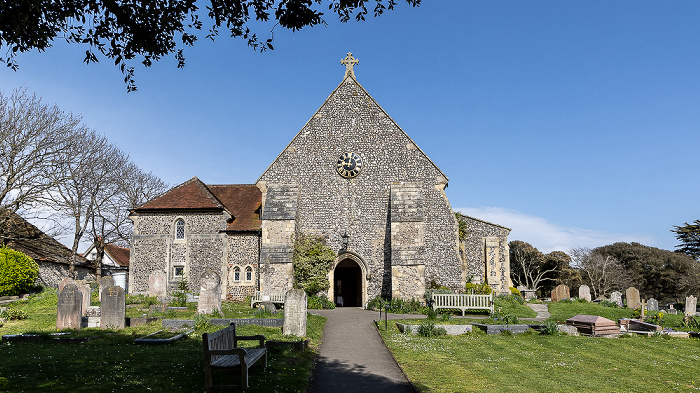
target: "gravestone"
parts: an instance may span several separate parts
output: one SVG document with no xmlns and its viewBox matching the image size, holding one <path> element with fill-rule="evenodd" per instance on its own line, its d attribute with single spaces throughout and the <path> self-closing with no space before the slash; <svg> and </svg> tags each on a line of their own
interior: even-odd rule
<svg viewBox="0 0 700 393">
<path fill-rule="evenodd" d="M 697 311 L 697 298 L 691 295 L 687 297 L 686 296 L 685 315 L 690 316 L 695 316 L 695 315 Z"/>
<path fill-rule="evenodd" d="M 206 271 L 200 280 L 201 282 L 197 314 L 210 314 L 216 312 L 221 313 L 221 280 L 219 274 L 213 271 Z"/>
<path fill-rule="evenodd" d="M 551 291 L 551 302 L 557 302 L 566 299 L 570 299 L 570 292 L 569 287 L 563 284 L 558 285 L 555 289 Z"/>
<path fill-rule="evenodd" d="M 579 288 L 578 298 L 583 299 L 584 299 L 590 303 L 591 299 L 590 288 L 586 285 L 581 285 Z"/>
<path fill-rule="evenodd" d="M 678 310 L 674 308 L 674 305 L 672 304 L 668 306 L 670 307 L 669 308 L 667 312 L 670 314 L 675 314 L 673 315 L 677 314 Z"/>
<path fill-rule="evenodd" d="M 610 297 L 610 301 L 616 303 L 620 308 L 623 304 L 622 299 L 622 293 L 618 291 L 615 291 L 611 293 Z"/>
<path fill-rule="evenodd" d="M 659 311 L 658 301 L 656 299 L 652 298 L 650 298 L 647 302 L 647 308 L 646 306 L 647 311 Z"/>
<path fill-rule="evenodd" d="M 101 297 L 103 292 L 105 288 L 110 287 L 115 285 L 114 279 L 110 276 L 104 276 L 99 279 L 99 286 L 98 291 L 99 299 L 101 302 Z"/>
<path fill-rule="evenodd" d="M 627 289 L 625 294 L 628 308 L 631 309 L 641 308 L 642 305 L 641 302 L 639 290 L 634 287 L 631 287 Z"/>
<path fill-rule="evenodd" d="M 71 283 L 77 285 L 77 284 L 74 279 L 68 278 L 64 278 L 59 282 L 58 287 L 59 292 L 63 290 L 64 289 L 66 285 L 71 284 Z"/>
<path fill-rule="evenodd" d="M 294 335 L 300 337 L 304 337 L 306 334 L 307 320 L 307 296 L 304 290 L 300 289 L 292 289 L 285 294 L 284 309 L 284 314 L 283 335 Z"/>
<path fill-rule="evenodd" d="M 167 278 L 165 272 L 158 270 L 150 274 L 149 279 L 149 285 L 148 290 L 149 296 L 155 296 L 159 298 L 164 298 L 167 293 Z"/>
<path fill-rule="evenodd" d="M 123 329 L 125 326 L 125 294 L 124 289 L 119 286 L 113 285 L 103 289 L 102 294 L 100 324 L 100 328 L 106 328 Z"/>
<path fill-rule="evenodd" d="M 57 309 L 57 319 L 56 326 L 57 330 L 70 328 L 75 329 L 80 329 L 82 320 L 82 294 L 76 284 L 72 283 L 68 283 L 58 294 Z"/>
<path fill-rule="evenodd" d="M 82 294 L 82 301 L 81 314 L 82 316 L 86 316 L 88 307 L 90 307 L 91 301 L 91 292 L 92 294 L 91 288 L 89 284 L 80 284 L 78 287 Z"/>
</svg>

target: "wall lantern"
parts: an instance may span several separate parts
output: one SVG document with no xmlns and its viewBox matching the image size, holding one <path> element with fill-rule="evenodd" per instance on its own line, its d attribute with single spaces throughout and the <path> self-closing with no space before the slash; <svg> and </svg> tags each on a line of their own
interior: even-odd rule
<svg viewBox="0 0 700 393">
<path fill-rule="evenodd" d="M 349 235 L 346 234 L 348 233 L 344 233 L 341 237 L 342 237 L 342 248 L 343 250 L 347 250 L 349 239 Z"/>
</svg>

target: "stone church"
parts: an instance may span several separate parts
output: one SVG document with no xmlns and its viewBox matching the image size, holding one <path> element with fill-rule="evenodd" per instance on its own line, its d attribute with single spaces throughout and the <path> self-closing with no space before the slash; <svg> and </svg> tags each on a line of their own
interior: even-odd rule
<svg viewBox="0 0 700 393">
<path fill-rule="evenodd" d="M 327 297 L 346 306 L 361 306 L 378 295 L 419 299 L 432 282 L 463 293 L 466 282 L 488 282 L 496 292 L 508 292 L 511 285 L 507 239 L 510 229 L 461 215 L 464 236 L 460 239 L 458 221 L 445 194 L 448 178 L 392 119 L 356 80 L 353 67 L 359 62 L 350 54 L 340 62 L 346 67 L 344 79 L 253 185 L 207 185 L 195 177 L 132 211 L 133 231 L 130 266 L 129 293 L 145 293 L 148 289 L 149 275 L 158 270 L 165 272 L 172 286 L 184 277 L 195 292 L 202 274 L 213 269 L 222 279 L 222 297 L 241 299 L 260 290 L 263 294 L 282 293 L 293 285 L 292 249 L 294 234 L 301 233 L 321 236 L 337 256 L 328 276 L 330 287 Z"/>
</svg>

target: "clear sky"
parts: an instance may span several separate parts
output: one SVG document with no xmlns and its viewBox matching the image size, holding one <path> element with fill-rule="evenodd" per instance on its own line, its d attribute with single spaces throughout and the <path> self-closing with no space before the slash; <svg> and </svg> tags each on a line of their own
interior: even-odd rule
<svg viewBox="0 0 700 393">
<path fill-rule="evenodd" d="M 187 67 L 178 70 L 173 56 L 148 68 L 136 67 L 137 93 L 127 93 L 120 71 L 107 60 L 89 66 L 81 62 L 86 48 L 57 42 L 48 52 L 21 55 L 19 72 L 0 68 L 0 86 L 5 92 L 23 86 L 66 111 L 82 115 L 85 124 L 97 130 L 129 154 L 136 163 L 174 186 L 196 176 L 208 184 L 253 183 L 342 80 L 344 68 L 339 62 L 350 51 L 361 61 L 355 68 L 357 80 L 450 178 L 447 194 L 455 210 L 512 228 L 510 240 L 525 240 L 545 252 L 581 246 L 594 247 L 620 241 L 633 241 L 670 250 L 677 244 L 671 228 L 700 218 L 700 22 L 700 1 L 506 1 L 426 0 L 418 9 L 401 4 L 397 10 L 366 22 L 341 24 L 327 14 L 329 25 L 292 33 L 277 27 L 274 31 L 275 50 L 260 54 L 248 48 L 244 41 L 221 37 L 213 44 L 202 36 L 194 48 L 186 49 Z"/>
</svg>

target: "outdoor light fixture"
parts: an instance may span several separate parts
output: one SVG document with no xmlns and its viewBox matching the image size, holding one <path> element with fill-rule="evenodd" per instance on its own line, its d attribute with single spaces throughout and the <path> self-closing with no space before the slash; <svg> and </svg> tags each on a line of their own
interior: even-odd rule
<svg viewBox="0 0 700 393">
<path fill-rule="evenodd" d="M 349 234 L 348 236 L 346 232 L 342 235 L 342 248 L 343 250 L 347 250 L 349 238 Z"/>
</svg>

